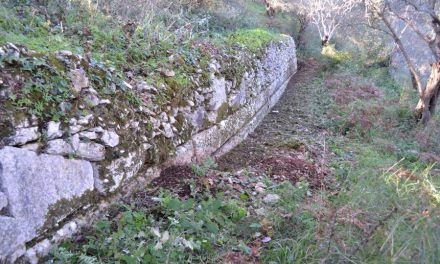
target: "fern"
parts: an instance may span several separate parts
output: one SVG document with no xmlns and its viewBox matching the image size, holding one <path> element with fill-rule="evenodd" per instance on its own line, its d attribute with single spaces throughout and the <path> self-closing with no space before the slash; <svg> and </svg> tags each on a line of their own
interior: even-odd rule
<svg viewBox="0 0 440 264">
<path fill-rule="evenodd" d="M 96 257 L 84 255 L 85 254 L 81 254 L 79 257 L 79 259 L 78 263 L 81 264 L 96 264 L 100 263 Z"/>
<path fill-rule="evenodd" d="M 68 263 L 72 260 L 71 259 L 76 255 L 74 254 L 65 248 L 61 247 L 57 247 L 59 248 L 55 248 L 52 252 L 53 255 L 55 260 L 58 260 L 62 262 L 63 263 Z"/>
</svg>

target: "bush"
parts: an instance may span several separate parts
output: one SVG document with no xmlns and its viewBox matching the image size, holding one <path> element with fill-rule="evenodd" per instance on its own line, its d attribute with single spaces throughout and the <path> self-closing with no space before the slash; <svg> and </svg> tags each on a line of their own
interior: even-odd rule
<svg viewBox="0 0 440 264">
<path fill-rule="evenodd" d="M 349 61 L 352 58 L 350 53 L 347 52 L 337 51 L 334 44 L 331 44 L 324 47 L 323 48 L 321 54 L 328 58 L 332 60 L 337 64 L 337 63 L 341 63 Z"/>
</svg>

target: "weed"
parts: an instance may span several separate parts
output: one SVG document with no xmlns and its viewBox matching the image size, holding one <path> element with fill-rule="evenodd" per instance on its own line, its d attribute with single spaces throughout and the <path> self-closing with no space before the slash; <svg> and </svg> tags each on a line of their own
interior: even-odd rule
<svg viewBox="0 0 440 264">
<path fill-rule="evenodd" d="M 322 55 L 323 55 L 330 58 L 335 60 L 340 63 L 341 62 L 346 62 L 350 60 L 351 58 L 351 54 L 347 52 L 337 51 L 334 45 L 332 43 L 331 45 L 325 46 L 322 50 Z"/>
<path fill-rule="evenodd" d="M 207 173 L 209 169 L 211 169 L 217 167 L 217 165 L 214 159 L 210 157 L 208 158 L 203 160 L 200 166 L 195 164 L 191 165 L 191 168 L 196 175 L 201 177 L 206 176 Z"/>
<path fill-rule="evenodd" d="M 301 141 L 296 139 L 290 139 L 285 141 L 277 143 L 277 144 L 274 146 L 279 147 L 294 149 L 298 149 L 306 145 Z"/>
<path fill-rule="evenodd" d="M 105 263 L 118 261 L 125 263 L 168 263 L 201 262 L 213 259 L 216 254 L 215 250 L 219 246 L 224 246 L 235 242 L 230 237 L 233 224 L 246 216 L 246 210 L 240 207 L 240 201 L 230 200 L 226 201 L 221 194 L 214 196 L 207 195 L 201 200 L 181 200 L 167 192 L 163 192 L 158 196 L 160 201 L 156 210 L 161 211 L 160 217 L 141 210 L 136 210 L 130 206 L 123 206 L 118 216 L 113 219 L 97 221 L 86 241 L 80 244 L 69 241 L 53 251 L 53 258 L 57 260 L 76 263 L 87 260 Z"/>
</svg>

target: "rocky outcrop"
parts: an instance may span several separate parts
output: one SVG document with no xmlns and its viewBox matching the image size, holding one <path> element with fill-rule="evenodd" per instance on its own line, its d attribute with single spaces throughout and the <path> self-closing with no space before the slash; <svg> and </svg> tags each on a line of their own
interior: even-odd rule
<svg viewBox="0 0 440 264">
<path fill-rule="evenodd" d="M 247 54 L 238 54 L 237 64 L 244 57 L 251 66 L 245 68 L 242 76 L 229 76 L 219 61 L 212 58 L 209 69 L 198 69 L 190 79 L 196 84 L 204 76 L 209 76 L 209 85 L 196 85 L 192 91 L 172 91 L 165 85 L 156 88 L 140 78 L 123 81 L 111 77 L 112 73 L 106 72 L 96 63 L 85 67 L 85 60 L 68 52 L 61 52 L 48 59 L 61 61 L 65 68 L 65 74 L 71 83 L 70 102 L 61 101 L 57 107 L 69 113 L 63 120 L 48 120 L 6 108 L 6 113 L 0 113 L 0 117 L 5 117 L 0 123 L 0 128 L 4 128 L 0 135 L 0 238 L 0 260 L 13 261 L 24 254 L 29 262 L 35 262 L 47 253 L 51 243 L 56 243 L 74 232 L 81 221 L 73 220 L 65 224 L 66 219 L 79 219 L 89 211 L 97 210 L 99 201 L 114 199 L 118 193 L 128 192 L 140 187 L 158 175 L 163 168 L 171 165 L 197 162 L 210 155 L 219 156 L 231 149 L 247 136 L 258 124 L 282 95 L 290 78 L 296 71 L 296 50 L 292 38 L 285 36 L 280 40 L 269 45 L 260 58 Z M 3 54 L 28 58 L 30 53 L 18 47 L 6 46 L 2 48 Z M 0 99 L 10 97 L 12 81 L 6 78 L 0 89 Z M 164 103 L 160 100 L 166 92 L 169 100 Z M 107 76 L 105 81 L 96 81 L 99 76 Z M 140 104 L 133 102 L 133 97 L 142 100 Z M 13 80 L 21 80 L 19 75 Z"/>
</svg>

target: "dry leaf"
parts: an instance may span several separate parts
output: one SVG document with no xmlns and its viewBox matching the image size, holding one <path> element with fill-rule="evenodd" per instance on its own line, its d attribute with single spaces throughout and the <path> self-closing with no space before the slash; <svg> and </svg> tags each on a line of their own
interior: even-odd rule
<svg viewBox="0 0 440 264">
<path fill-rule="evenodd" d="M 418 177 L 411 172 L 407 170 L 401 169 L 400 168 L 397 172 L 397 176 L 402 179 L 407 179 L 416 181 L 417 179 L 418 181 Z"/>
<path fill-rule="evenodd" d="M 160 72 L 163 76 L 168 77 L 173 77 L 175 76 L 175 72 L 173 70 L 165 69 L 160 69 Z"/>
</svg>

